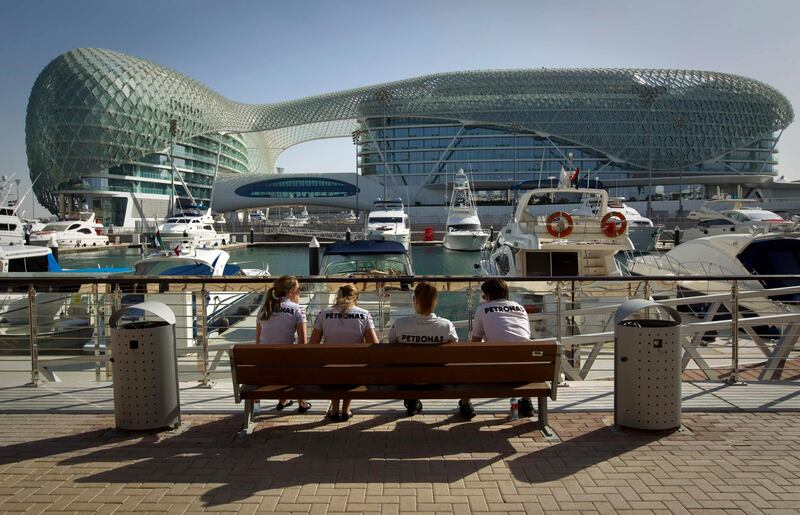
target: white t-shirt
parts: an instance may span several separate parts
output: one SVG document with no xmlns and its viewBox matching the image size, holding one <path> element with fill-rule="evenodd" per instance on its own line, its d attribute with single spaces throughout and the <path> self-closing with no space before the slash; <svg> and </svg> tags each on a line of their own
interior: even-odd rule
<svg viewBox="0 0 800 515">
<path fill-rule="evenodd" d="M 520 304 L 506 299 L 500 299 L 487 302 L 479 306 L 476 311 L 471 334 L 475 337 L 481 338 L 489 342 L 518 342 L 530 339 L 530 324 L 527 312 Z"/>
<path fill-rule="evenodd" d="M 427 315 L 416 314 L 412 316 L 397 319 L 390 329 L 388 339 L 390 343 L 413 344 L 438 344 L 458 341 L 458 337 L 454 326 L 450 320 L 437 317 L 434 313 Z"/>
<path fill-rule="evenodd" d="M 366 309 L 354 306 L 343 313 L 336 307 L 330 307 L 320 312 L 316 318 L 314 325 L 314 329 L 321 331 L 325 343 L 362 343 L 366 334 L 370 329 L 374 329 L 374 323 L 371 315 Z"/>
<path fill-rule="evenodd" d="M 279 308 L 273 312 L 269 319 L 265 320 L 258 320 L 261 330 L 258 344 L 281 343 L 295 343 L 296 339 L 296 326 L 299 324 L 306 324 L 306 319 L 305 312 L 302 306 L 286 298 L 281 298 L 281 303 Z"/>
</svg>

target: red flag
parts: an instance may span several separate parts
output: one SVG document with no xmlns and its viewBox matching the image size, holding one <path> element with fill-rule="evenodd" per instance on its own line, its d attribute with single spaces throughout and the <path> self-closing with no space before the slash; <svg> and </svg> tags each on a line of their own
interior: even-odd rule
<svg viewBox="0 0 800 515">
<path fill-rule="evenodd" d="M 579 167 L 576 167 L 576 168 L 573 175 L 570 180 L 571 184 L 577 184 L 579 175 Z"/>
</svg>

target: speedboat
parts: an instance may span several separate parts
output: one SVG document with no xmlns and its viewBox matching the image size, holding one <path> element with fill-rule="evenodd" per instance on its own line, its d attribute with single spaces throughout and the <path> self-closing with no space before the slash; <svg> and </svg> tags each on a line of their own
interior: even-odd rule
<svg viewBox="0 0 800 515">
<path fill-rule="evenodd" d="M 217 222 L 209 209 L 205 210 L 198 206 L 177 213 L 158 227 L 158 233 L 165 246 L 172 248 L 176 245 L 180 245 L 185 248 L 206 246 L 215 247 L 227 244 L 230 240 L 230 235 L 226 233 L 218 233 L 214 227 Z"/>
<path fill-rule="evenodd" d="M 797 230 L 797 223 L 783 219 L 780 215 L 756 206 L 756 200 L 752 199 L 718 199 L 706 201 L 702 207 L 698 210 L 690 212 L 687 218 L 697 222 L 696 226 L 683 231 L 681 239 L 684 241 L 707 236 L 735 233 L 747 233 L 755 231 L 760 232 L 764 230 L 768 232 L 789 232 Z"/>
<path fill-rule="evenodd" d="M 400 242 L 381 240 L 360 240 L 356 241 L 338 241 L 326 247 L 324 251 L 320 268 L 322 275 L 328 277 L 355 277 L 392 276 L 401 277 L 413 275 L 408 251 Z"/>
<path fill-rule="evenodd" d="M 622 213 L 628 221 L 628 235 L 636 250 L 642 252 L 651 252 L 655 247 L 663 230 L 663 225 L 654 225 L 651 219 L 642 215 L 634 208 L 625 204 L 624 197 L 609 197 L 608 209 Z"/>
<path fill-rule="evenodd" d="M 30 245 L 47 246 L 50 241 L 54 239 L 59 246 L 78 247 L 109 245 L 109 239 L 104 233 L 103 226 L 100 220 L 96 219 L 94 212 L 81 212 L 67 218 L 66 220 L 47 224 L 42 231 L 32 233 L 30 237 Z"/>
<path fill-rule="evenodd" d="M 229 263 L 230 256 L 226 251 L 215 248 L 183 247 L 177 246 L 171 251 L 163 251 L 147 255 L 135 263 L 133 275 L 154 277 L 189 276 L 230 277 L 243 276 L 250 276 L 257 280 L 269 276 L 268 270 L 244 269 L 233 263 Z M 210 291 L 206 299 L 206 325 L 209 332 L 216 331 L 221 332 L 250 315 L 263 302 L 263 293 L 256 293 L 236 291 Z M 188 329 L 193 331 L 187 338 L 193 337 L 196 332 L 194 326 L 197 316 L 195 303 L 189 298 L 174 302 L 181 292 L 169 292 L 163 286 L 158 294 L 148 292 L 146 283 L 128 288 L 129 293 L 123 297 L 123 304 L 129 305 L 148 300 L 161 300 L 171 305 L 178 316 L 184 316 L 193 322 L 182 329 Z"/>
<path fill-rule="evenodd" d="M 615 283 L 602 283 L 591 281 L 590 277 L 621 276 L 623 272 L 615 257 L 634 248 L 628 236 L 627 218 L 620 212 L 609 210 L 607 191 L 600 189 L 574 188 L 569 186 L 569 181 L 562 181 L 564 185 L 557 188 L 538 189 L 527 192 L 519 199 L 512 220 L 502 228 L 494 244 L 485 250 L 479 266 L 484 276 L 513 276 L 533 278 L 542 277 L 542 281 L 522 282 L 510 281 L 511 297 L 525 307 L 528 312 L 538 314 L 531 333 L 539 337 L 559 336 L 558 327 L 565 325 L 564 319 L 558 325 L 554 319 L 557 289 L 563 283 L 546 279 L 551 276 L 581 278 L 580 282 L 573 281 L 570 293 L 572 306 L 582 308 L 627 301 L 627 291 Z M 608 330 L 610 321 L 608 315 L 577 315 L 566 322 L 573 332 Z"/>
<path fill-rule="evenodd" d="M 482 229 L 468 179 L 464 171 L 460 168 L 455 177 L 443 241 L 443 247 L 450 250 L 479 251 L 489 238 L 489 233 Z"/>
<path fill-rule="evenodd" d="M 405 211 L 403 203 L 401 199 L 391 200 L 384 200 L 379 198 L 374 203 L 372 210 L 367 217 L 365 231 L 365 239 L 372 240 L 377 240 L 396 241 L 401 243 L 406 249 L 410 248 L 411 235 L 409 218 Z"/>
<path fill-rule="evenodd" d="M 17 216 L 15 208 L 9 207 L 2 207 L 0 210 L 0 245 L 25 245 L 24 222 Z"/>
</svg>

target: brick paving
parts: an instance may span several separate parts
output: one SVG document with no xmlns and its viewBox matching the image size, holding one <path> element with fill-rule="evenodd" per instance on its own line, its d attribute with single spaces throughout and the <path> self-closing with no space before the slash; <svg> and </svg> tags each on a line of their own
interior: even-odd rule
<svg viewBox="0 0 800 515">
<path fill-rule="evenodd" d="M 240 415 L 188 415 L 178 431 L 133 433 L 112 431 L 112 414 L 3 414 L 0 421 L 0 512 L 191 513 L 195 512 L 392 513 L 408 512 L 603 513 L 627 510 L 640 512 L 795 513 L 800 505 L 800 412 L 738 413 L 685 413 L 681 432 L 645 432 L 611 427 L 612 413 L 553 413 L 550 420 L 561 441 L 547 441 L 528 420 L 509 422 L 499 415 L 482 414 L 469 423 L 437 413 L 408 418 L 394 413 L 358 414 L 348 423 L 329 424 L 316 415 L 263 416 L 253 437 L 236 438 Z"/>
</svg>

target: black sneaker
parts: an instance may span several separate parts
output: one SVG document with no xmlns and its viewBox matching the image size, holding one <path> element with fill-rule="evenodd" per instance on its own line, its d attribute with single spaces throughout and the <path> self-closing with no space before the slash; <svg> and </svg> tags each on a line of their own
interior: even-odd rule
<svg viewBox="0 0 800 515">
<path fill-rule="evenodd" d="M 464 402 L 459 399 L 459 411 L 462 416 L 467 419 L 470 420 L 475 417 L 476 413 L 473 406 L 471 402 L 462 403 Z"/>
<path fill-rule="evenodd" d="M 404 405 L 405 405 L 408 416 L 412 416 L 422 411 L 423 406 L 420 400 L 411 399 L 404 401 Z"/>
<path fill-rule="evenodd" d="M 528 418 L 533 417 L 534 413 L 534 409 L 531 400 L 522 398 L 518 402 L 518 408 L 519 416 Z"/>
</svg>

